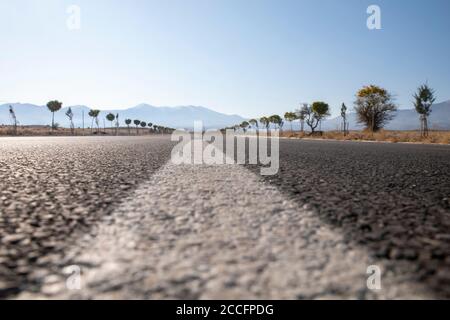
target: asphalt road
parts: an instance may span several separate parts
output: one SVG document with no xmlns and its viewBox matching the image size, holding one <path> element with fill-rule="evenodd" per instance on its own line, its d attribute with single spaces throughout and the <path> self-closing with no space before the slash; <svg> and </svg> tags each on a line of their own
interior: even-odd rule
<svg viewBox="0 0 450 320">
<path fill-rule="evenodd" d="M 277 176 L 261 177 L 257 166 L 221 165 L 174 165 L 169 162 L 172 145 L 167 137 L 99 138 L 8 138 L 0 140 L 0 298 L 138 298 L 269 298 L 306 299 L 349 298 L 372 299 L 413 298 L 450 298 L 450 147 L 396 144 L 282 140 L 280 147 L 280 172 Z M 81 268 L 81 290 L 68 290 L 63 268 L 74 264 Z M 366 285 L 368 265 L 377 265 L 382 269 L 381 290 L 370 290 Z"/>
</svg>

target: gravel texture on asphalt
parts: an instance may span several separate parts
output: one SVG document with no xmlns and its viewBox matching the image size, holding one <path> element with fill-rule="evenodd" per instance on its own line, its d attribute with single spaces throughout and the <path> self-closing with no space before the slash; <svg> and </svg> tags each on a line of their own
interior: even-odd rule
<svg viewBox="0 0 450 320">
<path fill-rule="evenodd" d="M 147 180 L 155 170 L 168 161 L 172 145 L 168 137 L 76 137 L 68 138 L 56 137 L 44 138 L 0 138 L 0 298 L 10 297 L 23 290 L 39 291 L 42 279 L 47 275 L 59 270 L 59 262 L 65 255 L 65 249 L 81 235 L 93 232 L 92 228 L 99 219 L 109 215 L 120 202 L 142 182 Z"/>
<path fill-rule="evenodd" d="M 150 180 L 144 183 L 109 216 L 98 224 L 95 235 L 83 237 L 68 253 L 63 265 L 79 265 L 81 269 L 81 290 L 66 290 L 67 276 L 61 273 L 47 276 L 39 294 L 24 292 L 18 298 L 81 299 L 272 299 L 429 298 L 427 290 L 402 276 L 385 270 L 383 265 L 370 257 L 357 246 L 345 242 L 339 231 L 330 229 L 311 211 L 284 197 L 275 187 L 261 181 L 259 177 L 239 165 L 196 166 L 168 164 L 156 172 Z M 372 291 L 367 288 L 367 266 L 377 264 L 382 270 L 382 290 Z"/>
<path fill-rule="evenodd" d="M 450 147 L 445 145 L 430 145 L 351 142 L 283 140 L 280 143 L 280 169 L 278 175 L 262 177 L 265 181 L 276 187 L 287 197 L 300 205 L 307 204 L 327 226 L 340 228 L 346 243 L 358 244 L 368 252 L 372 258 L 382 259 L 387 268 L 396 274 L 402 274 L 411 281 L 425 285 L 436 298 L 450 298 Z M 258 166 L 247 166 L 258 173 Z"/>
<path fill-rule="evenodd" d="M 167 138 L 98 138 L 5 139 L 0 141 L 1 206 L 0 225 L 0 292 L 3 297 L 18 298 L 309 298 L 317 299 L 338 298 L 450 298 L 449 272 L 450 228 L 450 148 L 446 146 L 284 140 L 280 142 L 280 172 L 274 176 L 260 177 L 258 166 L 223 165 L 213 166 L 173 165 L 168 162 L 172 145 Z M 63 267 L 76 264 L 82 268 L 82 290 L 67 290 Z M 382 290 L 368 290 L 366 268 L 374 263 L 382 268 Z"/>
</svg>

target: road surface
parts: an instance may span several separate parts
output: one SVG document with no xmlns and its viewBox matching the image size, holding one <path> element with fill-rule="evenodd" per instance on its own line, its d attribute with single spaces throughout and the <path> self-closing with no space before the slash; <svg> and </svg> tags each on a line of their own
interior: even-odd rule
<svg viewBox="0 0 450 320">
<path fill-rule="evenodd" d="M 237 299 L 341 299 L 450 298 L 450 147 L 444 146 L 343 142 L 282 140 L 280 144 L 280 172 L 275 176 L 260 176 L 258 165 L 175 165 L 169 161 L 173 145 L 167 137 L 94 137 L 56 138 L 1 138 L 0 143 L 0 242 L 0 297 L 12 299 L 206 299 L 210 298 Z M 375 266 L 381 269 L 381 289 L 367 288 L 368 266 Z M 69 285 L 74 276 L 65 273 L 67 266 L 77 266 L 81 269 L 80 288 Z"/>
</svg>

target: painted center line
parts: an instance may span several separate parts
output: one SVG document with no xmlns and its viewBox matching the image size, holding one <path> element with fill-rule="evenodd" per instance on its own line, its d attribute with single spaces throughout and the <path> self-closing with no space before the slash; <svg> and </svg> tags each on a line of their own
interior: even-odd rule
<svg viewBox="0 0 450 320">
<path fill-rule="evenodd" d="M 291 201 L 271 185 L 261 181 L 260 177 L 239 165 L 176 165 L 169 162 L 153 175 L 148 182 L 143 184 L 108 217 L 99 224 L 95 236 L 82 238 L 67 254 L 72 264 L 81 266 L 81 290 L 68 290 L 66 284 L 67 276 L 57 275 L 48 278 L 37 297 L 41 298 L 124 299 L 264 299 L 391 298 L 425 298 L 429 297 L 422 287 L 386 272 L 381 275 L 382 290 L 374 291 L 367 289 L 367 267 L 375 264 L 383 268 L 382 263 L 372 260 L 364 250 L 346 242 L 338 230 L 331 229 L 316 217 L 315 213 Z M 36 298 L 36 294 L 24 292 L 19 298 Z"/>
</svg>

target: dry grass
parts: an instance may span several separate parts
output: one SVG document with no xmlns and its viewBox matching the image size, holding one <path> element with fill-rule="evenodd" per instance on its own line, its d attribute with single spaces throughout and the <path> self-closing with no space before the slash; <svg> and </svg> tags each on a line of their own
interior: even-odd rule
<svg viewBox="0 0 450 320">
<path fill-rule="evenodd" d="M 338 131 L 328 131 L 313 136 L 308 133 L 285 131 L 281 133 L 281 137 L 298 138 L 328 139 L 341 140 L 372 141 L 393 142 L 431 143 L 438 144 L 450 144 L 450 131 L 430 131 L 428 138 L 421 137 L 420 132 L 416 131 L 398 131 L 382 130 L 373 134 L 371 132 L 359 131 L 351 131 L 348 135 L 344 137 L 343 133 Z M 17 136 L 71 136 L 71 129 L 63 128 L 59 128 L 52 133 L 50 126 L 20 126 L 17 130 Z M 0 126 L 0 136 L 13 136 L 13 131 L 11 126 Z M 75 129 L 75 135 L 80 136 L 87 135 L 91 135 L 91 129 Z M 109 128 L 104 129 L 100 128 L 100 135 L 115 135 Z M 119 135 L 128 135 L 128 129 L 123 127 L 119 129 Z M 140 128 L 139 135 L 149 134 L 149 130 Z M 136 135 L 136 128 L 131 127 L 131 135 Z M 92 135 L 98 135 L 94 128 Z M 260 133 L 265 134 L 262 130 Z"/>
<path fill-rule="evenodd" d="M 328 131 L 312 136 L 308 133 L 295 132 L 285 131 L 280 135 L 284 137 L 299 138 L 329 139 L 340 140 L 372 141 L 391 142 L 395 143 L 398 142 L 422 143 L 445 144 L 450 144 L 450 131 L 430 131 L 428 137 L 421 137 L 420 132 L 416 131 L 401 131 L 381 130 L 381 131 L 374 133 L 362 131 L 352 131 L 345 137 L 342 132 L 336 131 Z"/>
<path fill-rule="evenodd" d="M 0 136 L 71 136 L 72 134 L 69 128 L 59 128 L 52 131 L 50 126 L 19 126 L 17 129 L 17 134 L 14 134 L 12 126 L 0 126 Z M 75 131 L 75 135 L 79 136 L 88 135 L 115 135 L 115 132 L 108 128 L 104 129 L 100 127 L 100 131 L 98 134 L 96 127 L 91 133 L 91 129 L 84 129 L 84 130 L 77 128 Z M 149 134 L 149 128 L 139 128 L 139 135 Z M 119 130 L 119 135 L 128 135 L 128 129 L 121 127 Z M 136 135 L 136 128 L 131 126 L 131 135 Z"/>
</svg>

